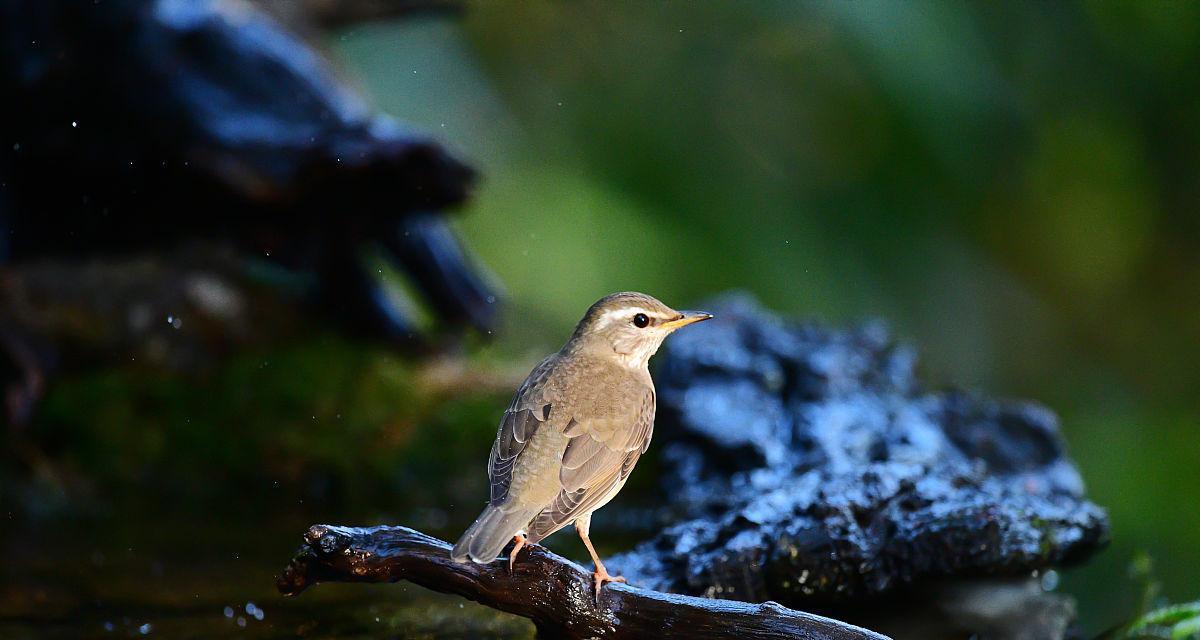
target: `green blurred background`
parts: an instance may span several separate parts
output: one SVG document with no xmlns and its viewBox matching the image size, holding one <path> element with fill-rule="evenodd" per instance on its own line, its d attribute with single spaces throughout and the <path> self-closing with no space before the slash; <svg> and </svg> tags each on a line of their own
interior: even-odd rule
<svg viewBox="0 0 1200 640">
<path fill-rule="evenodd" d="M 1037 399 L 1056 410 L 1092 497 L 1111 511 L 1114 544 L 1090 566 L 1067 575 L 1066 589 L 1078 593 L 1091 620 L 1113 620 L 1139 597 L 1125 572 L 1135 552 L 1148 552 L 1171 599 L 1196 597 L 1200 583 L 1200 440 L 1200 108 L 1200 3 L 971 3 L 939 2 L 579 3 L 489 2 L 472 5 L 462 21 L 401 22 L 340 33 L 334 47 L 383 107 L 439 134 L 480 162 L 486 180 L 460 230 L 509 290 L 515 322 L 504 342 L 551 346 L 593 299 L 609 291 L 634 287 L 681 305 L 728 288 L 747 289 L 778 310 L 840 324 L 878 315 L 920 348 L 929 382 L 978 389 L 994 395 Z"/>
<path fill-rule="evenodd" d="M 1164 597 L 1174 601 L 1200 596 L 1200 441 L 1200 108 L 1200 4 L 1139 2 L 975 3 L 880 2 L 538 3 L 506 1 L 471 3 L 461 15 L 417 15 L 333 33 L 327 42 L 352 78 L 386 111 L 441 138 L 476 164 L 484 175 L 475 200 L 456 222 L 465 240 L 508 290 L 506 328 L 492 341 L 467 344 L 468 358 L 420 364 L 327 332 L 235 356 L 199 377 L 143 370 L 129 363 L 77 373 L 56 381 L 33 424 L 31 451 L 17 453 L 36 481 L 1 493 L 42 514 L 6 530 L 0 620 L 34 620 L 65 592 L 77 603 L 55 610 L 93 626 L 65 627 L 68 637 L 109 623 L 229 627 L 221 606 L 252 597 L 270 603 L 263 638 L 339 619 L 357 636 L 398 588 L 369 591 L 346 613 L 330 607 L 351 591 L 325 588 L 291 606 L 272 599 L 271 578 L 311 521 L 400 522 L 452 537 L 473 517 L 485 494 L 483 462 L 507 395 L 535 360 L 559 345 L 588 304 L 608 292 L 637 288 L 682 307 L 731 288 L 747 290 L 778 311 L 840 325 L 880 316 L 919 350 L 930 386 L 974 388 L 992 396 L 1038 399 L 1056 411 L 1092 498 L 1112 514 L 1112 547 L 1083 568 L 1067 572 L 1061 588 L 1079 597 L 1083 626 L 1094 632 L 1133 615 L 1143 595 L 1142 579 L 1129 574 L 1136 557 L 1151 557 Z M 424 596 L 392 610 L 391 629 L 443 632 L 460 617 L 458 600 Z M 223 525 L 193 541 L 188 557 L 174 556 L 198 521 L 216 513 Z M 529 633 L 475 607 L 494 634 Z M 58 527 L 81 510 L 104 527 Z M 653 465 L 644 465 L 633 490 L 653 490 Z M 61 567 L 65 547 L 91 572 Z M 627 543 L 607 534 L 603 553 Z M 582 555 L 566 538 L 551 545 Z M 204 565 L 221 576 L 194 575 Z"/>
</svg>

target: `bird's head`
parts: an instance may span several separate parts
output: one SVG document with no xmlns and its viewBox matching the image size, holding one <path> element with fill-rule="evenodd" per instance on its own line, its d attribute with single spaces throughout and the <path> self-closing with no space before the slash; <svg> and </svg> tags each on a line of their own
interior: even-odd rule
<svg viewBox="0 0 1200 640">
<path fill-rule="evenodd" d="M 635 292 L 622 292 L 606 296 L 592 305 L 578 324 L 568 345 L 570 349 L 616 357 L 621 363 L 631 367 L 645 367 L 649 359 L 658 349 L 666 337 L 678 328 L 711 318 L 710 313 L 675 310 L 651 296 Z"/>
</svg>

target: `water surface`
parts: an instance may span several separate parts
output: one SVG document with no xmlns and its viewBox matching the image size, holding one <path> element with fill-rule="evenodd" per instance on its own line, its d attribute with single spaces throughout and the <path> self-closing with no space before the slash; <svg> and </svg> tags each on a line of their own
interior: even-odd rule
<svg viewBox="0 0 1200 640">
<path fill-rule="evenodd" d="M 11 516 L 3 534 L 3 565 L 0 569 L 0 638 L 13 640 L 140 637 L 181 639 L 202 638 L 532 638 L 534 627 L 526 620 L 486 608 L 458 597 L 440 594 L 406 583 L 384 585 L 322 584 L 295 598 L 283 598 L 274 589 L 275 577 L 293 553 L 308 522 L 295 515 L 266 519 L 198 514 L 159 520 L 147 514 L 126 516 L 31 522 Z"/>
</svg>

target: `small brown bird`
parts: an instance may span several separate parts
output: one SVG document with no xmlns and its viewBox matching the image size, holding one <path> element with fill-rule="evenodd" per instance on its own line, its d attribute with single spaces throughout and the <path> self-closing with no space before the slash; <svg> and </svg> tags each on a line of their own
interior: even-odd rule
<svg viewBox="0 0 1200 640">
<path fill-rule="evenodd" d="M 490 503 L 456 543 L 451 554 L 455 561 L 491 562 L 510 540 L 516 541 L 508 559 L 510 570 L 521 547 L 536 543 L 572 522 L 595 563 L 594 578 L 597 598 L 604 583 L 625 579 L 608 573 L 588 538 L 592 513 L 607 503 L 620 491 L 641 454 L 647 450 L 652 435 L 655 410 L 655 393 L 647 362 L 670 333 L 683 326 L 711 318 L 709 313 L 677 311 L 648 295 L 626 291 L 606 296 L 590 307 L 563 348 L 537 365 L 520 387 L 501 420 L 489 460 Z"/>
</svg>

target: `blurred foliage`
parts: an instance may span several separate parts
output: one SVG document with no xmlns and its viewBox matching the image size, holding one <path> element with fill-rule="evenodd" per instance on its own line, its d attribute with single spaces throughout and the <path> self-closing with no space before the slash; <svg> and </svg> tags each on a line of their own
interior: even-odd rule
<svg viewBox="0 0 1200 640">
<path fill-rule="evenodd" d="M 1145 552 L 1136 554 L 1129 567 L 1130 577 L 1141 585 L 1141 598 L 1138 617 L 1131 622 L 1114 628 L 1100 635 L 1098 640 L 1200 640 L 1200 602 L 1169 605 L 1162 602 L 1160 582 L 1154 577 L 1154 561 Z"/>
<path fill-rule="evenodd" d="M 1200 601 L 1163 607 L 1145 614 L 1116 637 L 1132 640 L 1153 640 L 1157 639 L 1174 640 L 1193 640 L 1200 637 Z"/>
<path fill-rule="evenodd" d="M 486 183 L 459 228 L 509 289 L 514 308 L 504 345 L 553 347 L 590 301 L 614 289 L 641 288 L 682 306 L 729 287 L 746 288 L 777 309 L 836 322 L 881 315 L 920 347 L 930 381 L 1043 401 L 1058 412 L 1094 500 L 1112 510 L 1114 547 L 1085 569 L 1068 574 L 1063 587 L 1079 596 L 1088 628 L 1110 627 L 1138 606 L 1124 568 L 1138 549 L 1160 558 L 1163 593 L 1173 599 L 1189 597 L 1200 565 L 1200 511 L 1189 507 L 1200 484 L 1200 372 L 1200 112 L 1194 108 L 1200 93 L 1200 5 L 1193 3 L 1080 2 L 1026 3 L 878 2 L 643 3 L 479 2 L 461 21 L 407 21 L 352 29 L 331 43 L 382 105 L 455 143 L 481 163 Z"/>
</svg>

